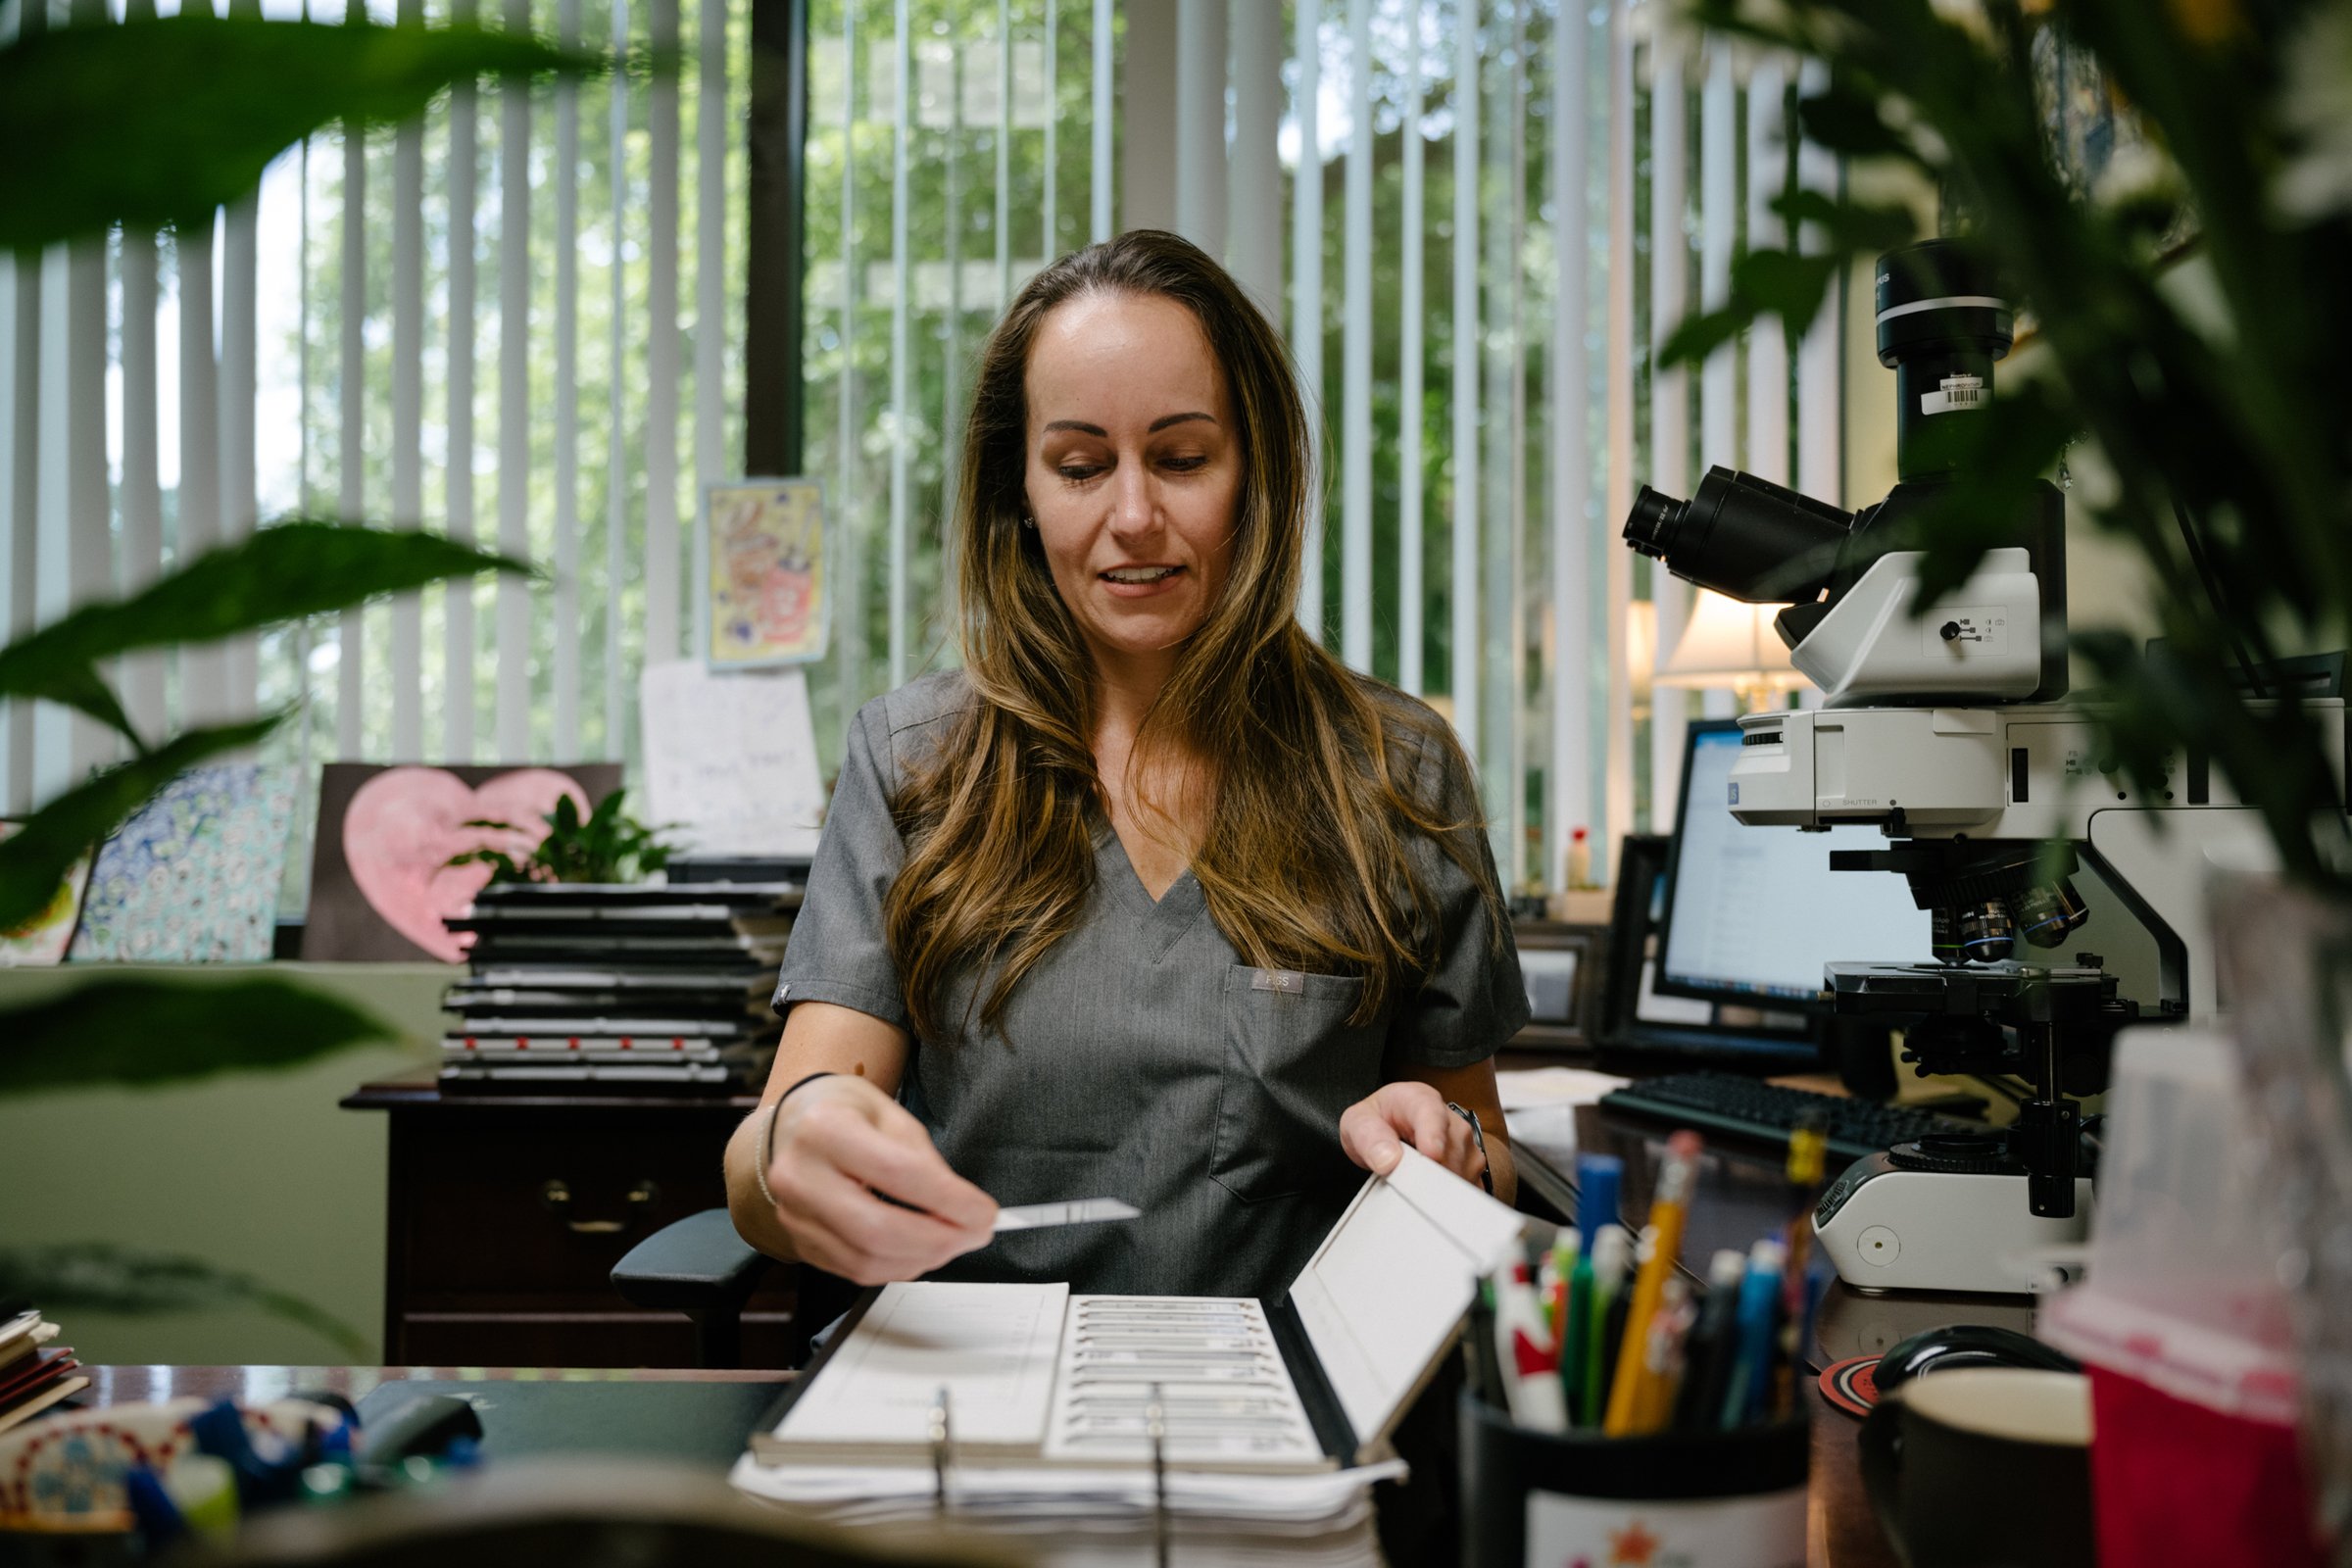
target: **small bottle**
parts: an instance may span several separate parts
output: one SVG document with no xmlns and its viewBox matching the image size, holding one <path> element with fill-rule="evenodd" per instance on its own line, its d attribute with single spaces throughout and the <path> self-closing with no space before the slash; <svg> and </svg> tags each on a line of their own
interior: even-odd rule
<svg viewBox="0 0 2352 1568">
<path fill-rule="evenodd" d="M 1586 889 L 1592 885 L 1589 829 L 1583 826 L 1572 828 L 1566 858 L 1563 884 L 1570 889 Z"/>
</svg>

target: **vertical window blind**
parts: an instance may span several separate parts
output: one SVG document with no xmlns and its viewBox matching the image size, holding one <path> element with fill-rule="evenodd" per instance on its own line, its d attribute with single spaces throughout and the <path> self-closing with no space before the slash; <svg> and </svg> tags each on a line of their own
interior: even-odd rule
<svg viewBox="0 0 2352 1568">
<path fill-rule="evenodd" d="M 1740 247 L 1784 243 L 1771 201 L 1787 177 L 1827 186 L 1836 163 L 1792 139 L 1792 104 L 1814 67 L 1733 53 L 1672 30 L 1625 0 L 810 0 L 806 207 L 805 466 L 824 482 L 836 567 L 832 649 L 809 672 L 826 768 L 858 703 L 951 658 L 949 506 L 973 356 L 1004 303 L 1045 260 L 1140 220 L 1171 223 L 1221 258 L 1283 327 L 1323 431 L 1323 494 L 1300 617 L 1348 662 L 1426 697 L 1450 716 L 1478 766 L 1498 861 L 1512 885 L 1558 885 L 1570 831 L 1590 828 L 1597 865 L 1617 833 L 1668 822 L 1688 695 L 1646 680 L 1672 650 L 1690 596 L 1616 541 L 1636 482 L 1684 495 L 1706 464 L 1727 463 L 1838 499 L 1838 312 L 1789 349 L 1769 326 L 1722 348 L 1695 373 L 1655 369 L 1656 347 L 1689 307 L 1721 302 Z M 484 24 L 624 48 L 675 49 L 680 72 L 530 87 L 486 79 L 395 130 L 321 134 L 274 164 L 257 196 L 173 235 L 130 234 L 0 262 L 0 491 L 12 633 L 282 514 L 336 514 L 479 539 L 542 564 L 553 582 L 439 589 L 255 640 L 124 662 L 125 703 L 150 731 L 280 706 L 301 710 L 270 743 L 270 760 L 635 759 L 638 669 L 689 651 L 698 490 L 739 466 L 749 13 L 744 0 L 498 0 Z M 20 811 L 114 755 L 108 734 L 60 710 L 15 706 L 0 728 L 7 808 Z M 157 0 L 10 0 L 0 27 L 105 25 Z M 378 20 L 470 18 L 478 0 L 371 0 Z"/>
</svg>

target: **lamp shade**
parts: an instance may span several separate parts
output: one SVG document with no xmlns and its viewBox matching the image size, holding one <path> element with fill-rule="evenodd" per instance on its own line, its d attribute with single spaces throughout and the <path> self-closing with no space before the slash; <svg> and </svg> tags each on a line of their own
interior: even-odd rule
<svg viewBox="0 0 2352 1568">
<path fill-rule="evenodd" d="M 1745 691 L 1791 690 L 1808 684 L 1807 678 L 1796 669 L 1770 619 L 1785 606 L 1743 604 L 1712 590 L 1701 590 L 1674 651 L 1653 677 L 1654 684 L 1679 687 L 1728 688 Z"/>
</svg>

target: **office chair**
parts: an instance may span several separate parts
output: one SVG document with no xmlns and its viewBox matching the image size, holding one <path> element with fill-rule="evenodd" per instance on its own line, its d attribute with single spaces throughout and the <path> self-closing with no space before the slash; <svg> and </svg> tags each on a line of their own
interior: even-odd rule
<svg viewBox="0 0 2352 1568">
<path fill-rule="evenodd" d="M 745 1306 L 774 1261 L 741 1240 L 726 1209 L 715 1206 L 671 1223 L 632 1248 L 611 1270 L 610 1280 L 622 1298 L 643 1309 L 682 1311 L 696 1326 L 696 1366 L 709 1369 L 736 1369 L 742 1362 L 741 1319 Z M 858 1291 L 850 1282 L 806 1264 L 796 1264 L 792 1366 L 804 1365 L 809 1353 L 808 1338 L 848 1310 Z"/>
</svg>

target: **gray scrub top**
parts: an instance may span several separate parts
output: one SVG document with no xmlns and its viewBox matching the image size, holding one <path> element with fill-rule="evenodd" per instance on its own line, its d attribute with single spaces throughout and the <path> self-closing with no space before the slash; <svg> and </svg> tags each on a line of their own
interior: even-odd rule
<svg viewBox="0 0 2352 1568">
<path fill-rule="evenodd" d="M 1481 888 L 1433 843 L 1416 844 L 1417 867 L 1443 923 L 1442 960 L 1421 989 L 1367 1025 L 1348 1025 L 1360 978 L 1250 968 L 1207 915 L 1201 888 L 1188 870 L 1154 904 L 1106 821 L 1097 831 L 1094 880 L 1078 928 L 1048 952 L 1009 997 L 1001 1033 L 981 1029 L 973 975 L 952 983 L 943 1015 L 968 1021 L 960 1039 L 914 1041 L 901 1099 L 925 1125 L 950 1165 L 1004 1205 L 1111 1196 L 1142 1209 L 1138 1220 L 1009 1233 L 934 1276 L 976 1281 L 1064 1281 L 1093 1292 L 1261 1296 L 1285 1290 L 1364 1179 L 1339 1144 L 1340 1114 L 1405 1066 L 1457 1066 L 1486 1059 L 1529 1015 L 1507 926 L 1498 945 Z M 857 715 L 804 902 L 790 938 L 774 1004 L 827 1001 L 910 1028 L 898 974 L 883 941 L 882 900 L 905 856 L 888 803 L 905 774 L 946 737 L 952 717 L 976 700 L 959 670 L 929 675 L 867 705 Z M 1426 757 L 1420 782 L 1456 821 L 1477 819 L 1470 779 Z M 1482 833 L 1474 832 L 1487 878 L 1494 876 Z"/>
</svg>

